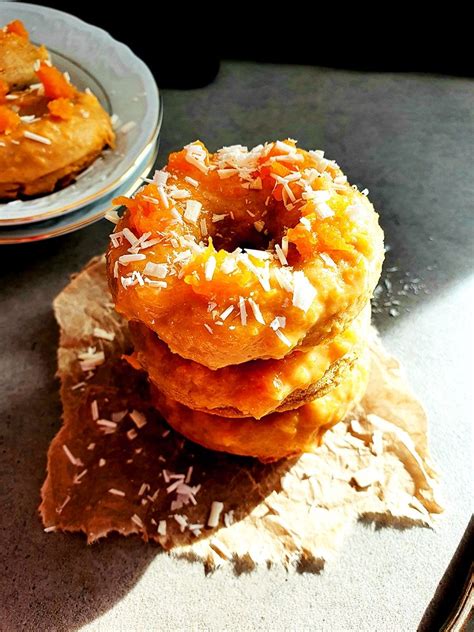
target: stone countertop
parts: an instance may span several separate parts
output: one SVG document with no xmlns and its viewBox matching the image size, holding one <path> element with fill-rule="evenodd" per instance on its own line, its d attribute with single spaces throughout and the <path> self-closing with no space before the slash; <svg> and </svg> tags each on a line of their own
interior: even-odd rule
<svg viewBox="0 0 474 632">
<path fill-rule="evenodd" d="M 0 630 L 147 630 L 151 629 L 248 630 L 415 630 L 467 524 L 470 512 L 471 469 L 472 363 L 473 234 L 474 82 L 466 79 L 436 76 L 379 74 L 296 66 L 225 62 L 214 84 L 194 91 L 165 91 L 160 165 L 167 153 L 198 137 L 214 149 L 227 144 L 253 145 L 266 140 L 292 136 L 305 148 L 324 148 L 328 157 L 336 159 L 354 183 L 369 188 L 371 200 L 379 211 L 389 247 L 385 269 L 398 268 L 390 274 L 393 291 L 410 284 L 394 318 L 384 306 L 375 318 L 388 348 L 401 359 L 415 389 L 430 415 L 432 454 L 441 472 L 446 511 L 435 531 L 420 528 L 374 530 L 359 523 L 338 556 L 320 574 L 302 573 L 288 574 L 280 568 L 264 568 L 239 576 L 224 568 L 207 577 L 201 565 L 172 559 L 155 546 L 142 544 L 139 539 L 114 537 L 88 547 L 81 536 L 44 534 L 36 513 L 49 443 L 60 426 L 61 409 L 55 372 L 58 332 L 50 306 L 54 297 L 90 257 L 104 251 L 111 225 L 104 221 L 71 235 L 46 242 L 0 248 L 0 393 L 1 499 Z"/>
</svg>

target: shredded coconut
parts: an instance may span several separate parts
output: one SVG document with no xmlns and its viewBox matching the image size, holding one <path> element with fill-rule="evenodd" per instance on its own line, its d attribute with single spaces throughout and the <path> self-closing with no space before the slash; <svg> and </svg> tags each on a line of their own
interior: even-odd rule
<svg viewBox="0 0 474 632">
<path fill-rule="evenodd" d="M 317 293 L 316 289 L 314 288 L 306 277 L 303 271 L 296 271 L 293 275 L 293 305 L 305 312 L 310 308 Z"/>
<path fill-rule="evenodd" d="M 218 526 L 221 514 L 224 507 L 223 503 L 219 501 L 213 501 L 212 503 L 210 512 L 207 523 L 208 526 L 213 528 Z"/>
</svg>

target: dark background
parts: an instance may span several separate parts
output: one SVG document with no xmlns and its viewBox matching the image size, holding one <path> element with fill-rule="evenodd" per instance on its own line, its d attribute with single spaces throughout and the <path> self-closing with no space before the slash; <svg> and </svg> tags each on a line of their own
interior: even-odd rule
<svg viewBox="0 0 474 632">
<path fill-rule="evenodd" d="M 349 9 L 341 3 L 241 3 L 212 4 L 212 9 L 205 4 L 172 3 L 78 3 L 43 0 L 37 3 L 66 11 L 105 29 L 118 39 L 128 44 L 150 67 L 161 88 L 192 88 L 206 85 L 217 75 L 220 59 L 236 59 L 275 63 L 303 64 L 361 70 L 428 73 L 473 76 L 472 33 L 468 33 L 468 21 L 460 5 L 444 3 L 411 3 L 381 3 L 372 8 L 357 2 Z"/>
</svg>

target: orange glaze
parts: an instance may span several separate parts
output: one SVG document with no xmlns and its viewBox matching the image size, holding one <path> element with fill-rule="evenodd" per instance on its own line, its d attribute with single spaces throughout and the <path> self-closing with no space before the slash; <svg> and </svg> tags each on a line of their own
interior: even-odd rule
<svg viewBox="0 0 474 632">
<path fill-rule="evenodd" d="M 69 99 L 62 97 L 53 100 L 48 103 L 47 107 L 52 116 L 63 120 L 67 120 L 71 118 L 74 114 L 74 103 Z"/>
<path fill-rule="evenodd" d="M 9 91 L 9 86 L 7 82 L 1 79 L 0 80 L 0 103 L 4 103 L 5 97 L 8 93 Z"/>
<path fill-rule="evenodd" d="M 146 371 L 150 380 L 165 396 L 193 409 L 229 417 L 244 417 L 249 416 L 259 419 L 281 407 L 290 409 L 296 408 L 309 399 L 314 399 L 317 395 L 304 395 L 311 387 L 319 382 L 334 363 L 341 361 L 349 368 L 360 348 L 370 317 L 370 309 L 366 309 L 363 314 L 342 333 L 332 340 L 306 352 L 294 351 L 280 360 L 255 360 L 239 365 L 226 367 L 213 371 L 193 361 L 184 359 L 174 353 L 147 327 L 137 321 L 130 322 L 130 329 L 135 350 L 131 360 L 133 365 Z M 338 378 L 328 384 L 329 388 L 336 386 L 338 382 Z M 343 378 L 346 372 L 340 371 Z"/>
<path fill-rule="evenodd" d="M 271 414 L 259 420 L 250 418 L 230 419 L 195 411 L 166 397 L 156 388 L 153 392 L 153 403 L 172 427 L 189 439 L 210 449 L 259 458 L 260 460 L 268 462 L 314 450 L 322 441 L 323 436 L 326 431 L 344 418 L 351 409 L 363 396 L 367 386 L 370 361 L 367 349 L 340 385 L 324 396 L 295 410 Z"/>
<path fill-rule="evenodd" d="M 11 132 L 17 128 L 21 124 L 21 120 L 18 114 L 6 106 L 0 104 L 0 134 L 7 134 Z"/>
<path fill-rule="evenodd" d="M 5 30 L 8 33 L 13 33 L 17 35 L 22 38 L 29 39 L 29 35 L 22 21 L 17 19 L 13 21 L 6 25 Z"/>
<path fill-rule="evenodd" d="M 108 275 L 117 310 L 128 318 L 142 321 L 167 343 L 173 352 L 214 369 L 255 359 L 281 358 L 297 347 L 305 349 L 336 336 L 355 318 L 370 297 L 379 277 L 383 254 L 383 234 L 378 224 L 378 217 L 367 198 L 344 181 L 339 168 L 319 155 L 295 148 L 294 140 L 266 145 L 248 152 L 239 149 L 237 160 L 225 148 L 216 154 L 209 154 L 202 143 L 194 143 L 171 155 L 164 171 L 168 178 L 164 186 L 149 184 L 132 199 L 118 198 L 128 209 L 116 229 L 120 243 L 108 250 Z M 123 264 L 118 260 L 133 247 L 121 233 L 127 228 L 138 238 L 149 232 L 152 246 L 135 250 L 145 258 Z M 148 262 L 167 265 L 164 288 L 155 283 L 145 272 Z M 294 304 L 296 284 L 309 297 L 307 305 Z M 287 318 L 279 337 L 270 325 L 277 316 Z M 263 261 L 258 254 L 234 254 L 237 247 L 250 247 L 269 258 Z M 201 206 L 197 214 L 186 217 L 189 200 Z M 246 322 L 244 326 L 240 313 L 240 296 L 245 301 Z M 287 258 L 282 264 L 275 245 L 282 247 Z M 232 311 L 225 321 L 219 316 L 231 307 Z"/>
</svg>

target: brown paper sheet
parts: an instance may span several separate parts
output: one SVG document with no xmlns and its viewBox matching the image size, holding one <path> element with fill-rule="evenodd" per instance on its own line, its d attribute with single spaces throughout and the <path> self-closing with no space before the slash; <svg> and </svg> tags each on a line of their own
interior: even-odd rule
<svg viewBox="0 0 474 632">
<path fill-rule="evenodd" d="M 147 540 L 155 540 L 175 555 L 203 561 L 210 569 L 230 560 L 236 567 L 249 569 L 259 563 L 281 563 L 286 566 L 318 569 L 339 547 L 355 521 L 361 519 L 388 525 L 432 526 L 433 515 L 443 511 L 436 499 L 436 474 L 430 462 L 427 443 L 427 420 L 422 407 L 403 382 L 397 361 L 385 352 L 374 330 L 371 334 L 372 367 L 369 388 L 360 406 L 348 418 L 326 434 L 324 444 L 313 453 L 294 459 L 265 465 L 251 459 L 211 452 L 187 441 L 169 428 L 150 405 L 146 375 L 132 369 L 120 356 L 130 350 L 126 323 L 114 312 L 108 292 L 103 259 L 93 260 L 55 299 L 54 310 L 61 329 L 58 359 L 64 424 L 49 448 L 47 477 L 42 489 L 41 514 L 46 531 L 82 531 L 90 543 L 114 531 L 127 535 L 135 532 Z M 90 347 L 105 353 L 105 362 L 89 374 L 81 370 L 78 356 Z M 178 480 L 174 475 L 184 474 L 197 502 L 178 507 L 183 497 L 166 490 Z M 217 529 L 206 526 L 212 502 L 221 501 L 224 506 Z M 128 413 L 114 426 L 109 424 L 115 413 L 141 411 L 147 423 L 138 427 Z M 113 342 L 97 336 L 96 327 L 114 334 Z M 160 521 L 166 521 L 166 535 L 158 534 Z M 92 418 L 96 400 L 98 409 L 100 422 Z"/>
</svg>

